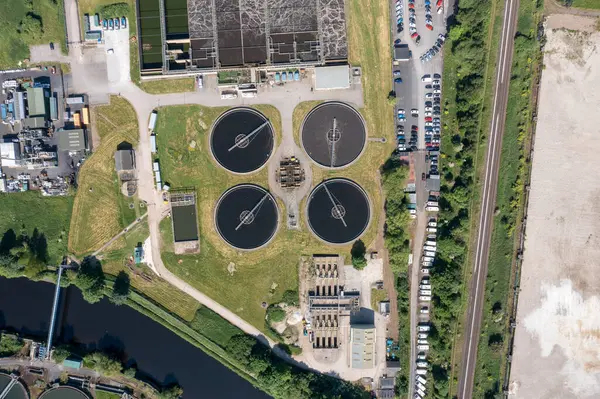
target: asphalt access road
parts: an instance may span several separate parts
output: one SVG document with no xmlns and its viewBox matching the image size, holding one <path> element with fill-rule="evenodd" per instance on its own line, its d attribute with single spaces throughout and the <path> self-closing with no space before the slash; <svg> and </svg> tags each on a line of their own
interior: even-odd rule
<svg viewBox="0 0 600 399">
<path fill-rule="evenodd" d="M 459 381 L 458 398 L 463 399 L 470 399 L 473 395 L 473 386 L 480 331 L 488 263 L 489 250 L 494 210 L 495 205 L 502 139 L 504 131 L 507 102 L 513 53 L 514 39 L 516 29 L 519 0 L 507 0 L 505 9 L 497 68 L 496 84 L 490 136 L 485 166 L 485 174 L 482 203 L 476 247 L 474 270 L 469 297 L 469 305 L 467 311 L 467 322 L 465 328 L 465 338 L 463 350 L 463 359 Z"/>
</svg>

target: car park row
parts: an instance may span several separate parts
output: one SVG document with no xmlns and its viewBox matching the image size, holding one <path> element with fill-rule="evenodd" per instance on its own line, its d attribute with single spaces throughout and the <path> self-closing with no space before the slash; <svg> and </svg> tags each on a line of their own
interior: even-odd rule
<svg viewBox="0 0 600 399">
<path fill-rule="evenodd" d="M 110 18 L 101 20 L 101 23 L 103 30 L 113 30 L 126 29 L 127 27 L 127 18 L 123 16 L 124 17 L 118 18 Z"/>
</svg>

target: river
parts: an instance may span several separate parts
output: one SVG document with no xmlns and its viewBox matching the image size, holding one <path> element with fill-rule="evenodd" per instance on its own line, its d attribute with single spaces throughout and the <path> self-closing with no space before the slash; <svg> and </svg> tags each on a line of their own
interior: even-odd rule
<svg viewBox="0 0 600 399">
<path fill-rule="evenodd" d="M 77 287 L 70 287 L 62 292 L 62 313 L 58 321 L 57 341 L 64 343 L 75 343 L 86 346 L 90 350 L 117 350 L 123 353 L 128 364 L 135 364 L 141 375 L 146 375 L 159 384 L 177 383 L 183 387 L 185 399 L 225 399 L 230 398 L 265 399 L 270 397 L 217 361 L 161 325 L 127 306 L 115 306 L 106 299 L 94 304 L 86 303 Z M 53 301 L 54 285 L 47 283 L 30 281 L 24 278 L 14 279 L 0 278 L 0 329 L 8 329 L 45 340 Z"/>
</svg>

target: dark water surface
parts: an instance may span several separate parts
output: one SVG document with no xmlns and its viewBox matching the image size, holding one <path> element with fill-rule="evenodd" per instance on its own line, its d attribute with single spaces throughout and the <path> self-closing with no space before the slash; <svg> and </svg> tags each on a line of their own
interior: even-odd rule
<svg viewBox="0 0 600 399">
<path fill-rule="evenodd" d="M 227 398 L 263 399 L 270 397 L 259 390 L 217 361 L 164 327 L 127 306 L 116 306 L 105 299 L 93 305 L 86 302 L 77 288 L 71 287 L 62 291 L 62 312 L 57 323 L 58 342 L 81 344 L 89 349 L 114 350 L 125 354 L 128 364 L 135 364 L 140 373 L 146 375 L 159 384 L 177 383 L 183 387 L 185 399 Z M 39 337 L 45 340 L 53 301 L 54 285 L 46 283 L 34 282 L 23 278 L 10 280 L 0 277 L 0 329 L 9 329 L 26 335 Z"/>
</svg>

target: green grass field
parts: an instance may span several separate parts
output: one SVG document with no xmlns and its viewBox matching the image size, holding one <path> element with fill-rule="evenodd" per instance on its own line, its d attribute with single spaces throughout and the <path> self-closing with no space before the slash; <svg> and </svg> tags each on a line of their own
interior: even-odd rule
<svg viewBox="0 0 600 399">
<path fill-rule="evenodd" d="M 572 7 L 582 8 L 589 9 L 600 9 L 600 0 L 573 0 Z"/>
<path fill-rule="evenodd" d="M 64 197 L 42 197 L 38 192 L 28 191 L 30 192 L 5 194 L 0 195 L 0 234 L 4 234 L 8 229 L 13 229 L 17 236 L 23 233 L 31 236 L 35 228 L 45 236 L 47 240 L 50 263 L 58 263 L 67 252 L 67 244 L 69 233 L 71 214 L 73 206 L 73 197 L 69 195 Z"/>
<path fill-rule="evenodd" d="M 102 261 L 102 267 L 104 272 L 114 276 L 118 275 L 122 270 L 129 275 L 132 287 L 144 295 L 162 306 L 169 311 L 187 321 L 192 320 L 199 305 L 196 300 L 179 290 L 173 287 L 167 282 L 156 276 L 146 265 L 132 265 L 133 270 L 127 266 L 127 262 L 133 255 L 134 248 L 145 241 L 149 236 L 149 230 L 146 220 L 143 220 L 119 239 L 113 243 L 100 254 Z M 145 277 L 140 276 L 143 272 Z"/>
<path fill-rule="evenodd" d="M 121 396 L 116 394 L 102 391 L 100 391 L 99 390 L 95 392 L 94 397 L 96 399 L 117 399 L 121 397 Z"/>
<path fill-rule="evenodd" d="M 54 42 L 57 48 L 64 48 L 65 36 L 63 2 L 50 0 L 0 0 L 0 49 L 0 70 L 18 66 L 21 62 L 29 57 L 29 46 Z"/>
<path fill-rule="evenodd" d="M 195 79 L 191 77 L 187 78 L 183 78 L 167 79 L 147 81 L 142 81 L 139 85 L 141 89 L 151 94 L 177 93 L 180 92 L 190 92 L 195 90 Z"/>
<path fill-rule="evenodd" d="M 76 254 L 85 254 L 99 248 L 132 220 L 128 203 L 135 200 L 123 199 L 115 170 L 114 154 L 119 144 L 125 141 L 135 146 L 137 142 L 139 133 L 135 111 L 125 99 L 113 95 L 110 105 L 94 108 L 97 131 L 101 139 L 100 145 L 86 161 L 82 167 L 79 176 L 79 186 L 74 202 L 69 239 L 69 249 Z"/>
<path fill-rule="evenodd" d="M 543 6 L 535 0 L 520 1 L 517 39 L 516 39 L 502 148 L 496 204 L 498 210 L 495 216 L 490 249 L 483 320 L 478 354 L 474 396 L 479 397 L 490 397 L 501 393 L 505 370 L 504 366 L 509 338 L 509 329 L 512 292 L 511 285 L 512 271 L 515 259 L 515 228 L 519 225 L 522 214 L 523 181 L 526 171 L 526 165 L 523 158 L 531 128 L 530 124 L 532 108 L 531 87 L 540 59 L 539 45 L 535 39 L 535 30 L 538 22 L 542 15 Z"/>
</svg>

